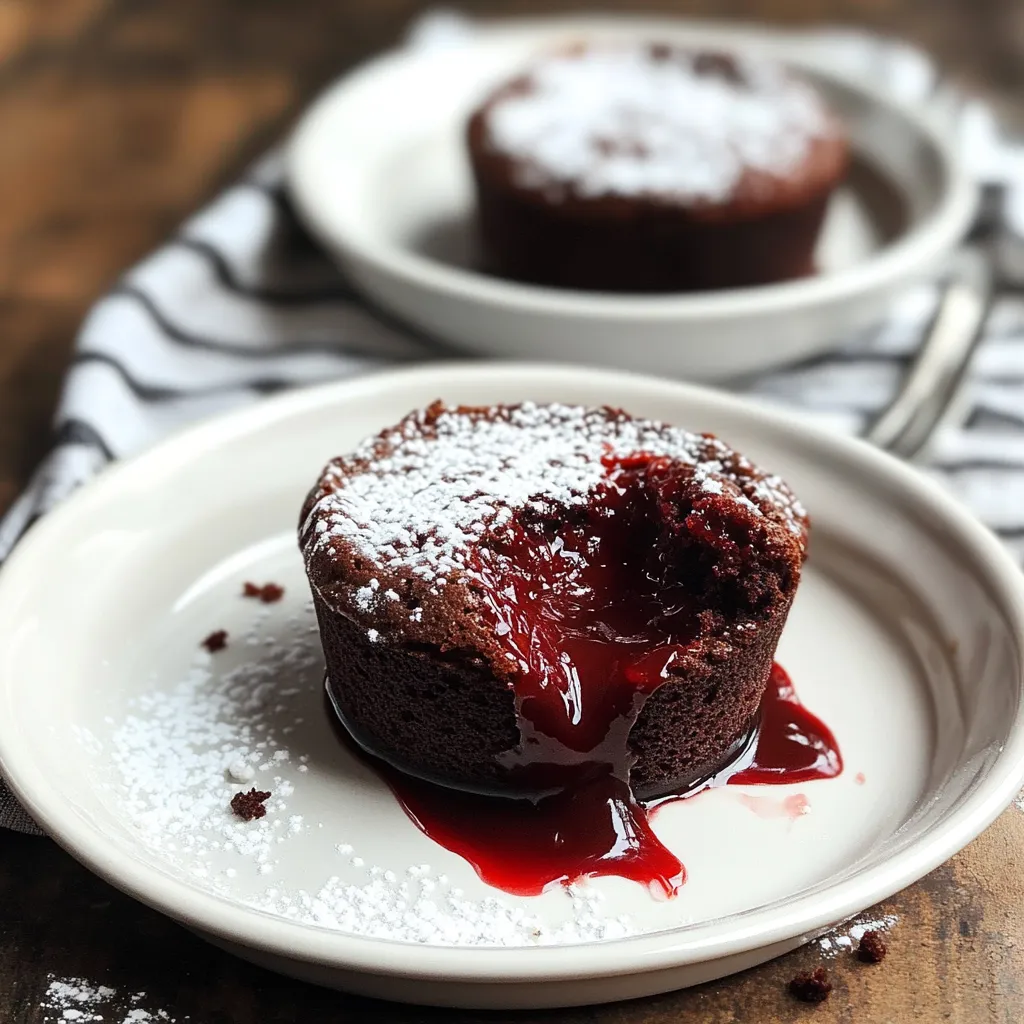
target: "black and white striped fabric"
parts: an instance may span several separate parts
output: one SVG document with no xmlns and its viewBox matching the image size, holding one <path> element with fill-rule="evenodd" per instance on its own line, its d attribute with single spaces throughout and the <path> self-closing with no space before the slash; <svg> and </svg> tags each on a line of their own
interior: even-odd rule
<svg viewBox="0 0 1024 1024">
<path fill-rule="evenodd" d="M 114 460 L 139 451 L 181 425 L 253 402 L 280 390 L 358 374 L 399 362 L 434 359 L 443 351 L 395 325 L 366 304 L 300 230 L 284 194 L 280 158 L 272 155 L 188 222 L 165 246 L 126 273 L 116 288 L 98 302 L 82 326 L 58 410 L 52 450 L 0 524 L 0 562 L 31 523 Z M 1024 292 L 999 296 L 975 364 L 963 422 L 943 429 L 930 446 L 926 468 L 948 483 L 980 516 L 1024 556 Z M 808 409 L 837 429 L 856 433 L 892 398 L 934 308 L 938 289 L 928 284 L 905 295 L 882 324 L 849 340 L 835 353 L 764 377 L 744 389 L 759 399 Z M 1007 188 L 1005 210 L 1009 228 L 1024 224 L 1024 175 L 1015 183 L 1024 153 L 1002 142 L 986 108 L 954 103 L 926 56 L 901 44 L 847 32 L 812 37 L 830 64 L 867 75 L 904 99 L 960 111 L 949 129 L 957 132 L 979 178 Z M 35 832 L 33 825 L 0 783 L 0 825 Z M 419 30 L 420 41 L 436 42 L 436 22 Z"/>
</svg>

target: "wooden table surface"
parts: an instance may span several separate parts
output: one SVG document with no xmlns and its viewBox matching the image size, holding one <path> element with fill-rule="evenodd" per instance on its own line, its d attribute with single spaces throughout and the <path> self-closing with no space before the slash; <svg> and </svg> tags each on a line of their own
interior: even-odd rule
<svg viewBox="0 0 1024 1024">
<path fill-rule="evenodd" d="M 0 510 L 11 501 L 47 445 L 47 427 L 78 322 L 89 304 L 123 269 L 283 132 L 315 90 L 354 61 L 394 41 L 421 5 L 401 0 L 0 0 L 0 314 Z M 815 945 L 730 979 L 644 1001 L 578 1010 L 520 1014 L 463 1013 L 375 1003 L 290 982 L 232 959 L 90 875 L 48 840 L 0 833 L 0 1023 L 35 1024 L 53 1019 L 39 1006 L 50 976 L 82 978 L 127 992 L 146 991 L 146 1007 L 201 1024 L 464 1021 L 616 1022 L 623 1024 L 819 1021 L 875 1024 L 946 1021 L 975 1024 L 1024 1021 L 1024 813 L 1012 807 L 966 851 L 872 912 L 897 916 L 887 961 L 871 968 L 846 956 L 828 963 L 836 987 L 829 1001 L 817 1007 L 797 1003 L 785 991 L 789 977 L 824 961 Z M 653 9 L 806 23 L 824 20 L 866 24 L 911 37 L 937 53 L 962 80 L 985 93 L 1017 125 L 1024 121 L 1024 7 L 1012 0 L 694 0 L 646 5 Z M 557 5 L 507 0 L 462 5 L 470 13 L 506 15 L 550 10 Z M 628 8 L 627 1 L 586 7 Z"/>
</svg>

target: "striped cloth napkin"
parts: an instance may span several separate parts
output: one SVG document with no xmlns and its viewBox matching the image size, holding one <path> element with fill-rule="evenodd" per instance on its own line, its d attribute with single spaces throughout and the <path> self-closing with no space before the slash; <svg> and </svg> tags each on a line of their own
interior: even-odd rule
<svg viewBox="0 0 1024 1024">
<path fill-rule="evenodd" d="M 363 301 L 298 226 L 284 190 L 281 156 L 273 154 L 191 219 L 160 249 L 134 267 L 92 309 L 81 328 L 56 417 L 53 446 L 26 489 L 0 522 L 0 562 L 33 522 L 114 460 L 139 451 L 181 425 L 247 404 L 281 390 L 438 356 L 439 347 L 399 328 Z M 949 485 L 990 526 L 1024 557 L 1024 289 L 999 294 L 976 359 L 961 422 L 945 426 L 929 447 L 924 467 Z M 905 294 L 884 322 L 848 340 L 834 353 L 764 376 L 741 389 L 761 400 L 801 407 L 847 433 L 860 431 L 894 394 L 935 308 L 938 287 L 928 284 Z M 799 46 L 812 46 L 828 64 L 869 78 L 903 100 L 942 107 L 980 181 L 1005 189 L 1001 210 L 1008 230 L 1024 226 L 1024 151 L 1002 141 L 987 107 L 955 101 L 927 56 L 903 44 L 849 31 L 800 36 Z M 415 45 L 456 45 L 462 24 L 436 16 L 416 26 Z M 38 832 L 33 824 L 0 783 L 0 826 Z"/>
</svg>

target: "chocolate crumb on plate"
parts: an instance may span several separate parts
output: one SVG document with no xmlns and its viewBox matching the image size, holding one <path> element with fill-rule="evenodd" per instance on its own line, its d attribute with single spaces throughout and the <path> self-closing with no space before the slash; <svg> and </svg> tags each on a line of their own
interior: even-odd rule
<svg viewBox="0 0 1024 1024">
<path fill-rule="evenodd" d="M 860 961 L 873 964 L 880 963 L 885 957 L 887 953 L 887 946 L 880 932 L 876 930 L 867 930 L 860 939 L 857 951 L 857 956 Z"/>
<path fill-rule="evenodd" d="M 795 998 L 808 1003 L 819 1003 L 825 1000 L 831 992 L 833 987 L 824 968 L 816 967 L 810 972 L 806 972 L 796 975 L 789 983 L 789 991 Z"/>
<path fill-rule="evenodd" d="M 276 583 L 270 582 L 266 583 L 261 586 L 248 581 L 243 584 L 243 596 L 249 598 L 254 598 L 259 600 L 263 603 L 275 603 L 281 599 L 284 593 L 284 588 Z"/>
<path fill-rule="evenodd" d="M 222 629 L 211 633 L 201 642 L 201 646 L 211 653 L 217 652 L 227 647 L 228 632 Z"/>
<path fill-rule="evenodd" d="M 267 814 L 264 802 L 270 798 L 271 793 L 258 791 L 253 788 L 248 792 L 239 791 L 231 800 L 230 806 L 233 812 L 244 820 L 249 821 L 263 817 Z"/>
</svg>

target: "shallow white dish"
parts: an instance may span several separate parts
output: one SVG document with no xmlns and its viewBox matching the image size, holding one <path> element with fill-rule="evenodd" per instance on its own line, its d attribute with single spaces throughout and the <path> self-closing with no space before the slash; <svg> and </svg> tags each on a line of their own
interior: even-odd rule
<svg viewBox="0 0 1024 1024">
<path fill-rule="evenodd" d="M 967 843 L 1011 801 L 1024 775 L 1024 579 L 995 539 L 934 484 L 864 444 L 809 429 L 803 422 L 720 394 L 618 373 L 549 366 L 473 364 L 398 371 L 283 396 L 184 433 L 113 469 L 34 527 L 0 575 L 0 765 L 31 813 L 71 853 L 111 882 L 245 958 L 302 978 L 385 998 L 476 1007 L 539 1007 L 625 999 L 713 979 L 777 955 L 914 881 Z M 847 767 L 838 779 L 777 788 L 726 787 L 659 811 L 654 828 L 686 863 L 690 878 L 675 901 L 656 901 L 634 883 L 608 878 L 581 886 L 576 903 L 562 890 L 520 899 L 483 886 L 466 863 L 427 840 L 405 817 L 383 783 L 340 748 L 324 711 L 319 654 L 294 537 L 296 510 L 326 459 L 438 395 L 451 402 L 552 401 L 621 405 L 633 412 L 716 432 L 789 480 L 815 517 L 811 556 L 779 653 L 806 704 L 834 727 Z M 426 943 L 367 937 L 402 887 L 427 878 L 440 894 L 459 886 L 461 909 L 443 919 L 466 937 L 514 942 L 506 949 L 446 945 L 424 903 L 411 900 L 388 930 L 426 935 Z M 264 821 L 243 825 L 230 817 L 227 801 L 241 786 L 224 775 L 239 752 L 257 757 L 254 785 L 275 792 Z M 243 579 L 284 583 L 285 601 L 267 607 L 238 596 Z M 222 627 L 230 632 L 230 647 L 212 658 L 196 650 L 199 639 Z M 780 811 L 784 796 L 806 795 L 811 811 L 793 820 Z M 578 941 L 550 943 L 561 927 Z"/>
<path fill-rule="evenodd" d="M 367 63 L 329 89 L 299 124 L 288 155 L 289 184 L 301 216 L 357 286 L 382 307 L 438 339 L 480 354 L 614 366 L 704 380 L 744 375 L 832 348 L 854 329 L 880 317 L 893 297 L 911 282 L 934 272 L 969 225 L 976 197 L 953 146 L 922 112 L 898 106 L 866 84 L 851 82 L 822 67 L 813 48 L 795 37 L 736 27 L 664 19 L 562 18 L 486 25 L 460 48 L 438 51 L 398 51 Z M 462 137 L 467 115 L 493 84 L 505 78 L 538 51 L 569 39 L 610 37 L 677 40 L 699 46 L 742 46 L 771 52 L 811 76 L 847 123 L 859 168 L 833 199 L 818 251 L 819 274 L 802 280 L 755 288 L 661 296 L 621 296 L 534 287 L 487 276 L 473 270 L 473 193 Z"/>
</svg>

